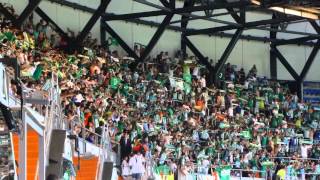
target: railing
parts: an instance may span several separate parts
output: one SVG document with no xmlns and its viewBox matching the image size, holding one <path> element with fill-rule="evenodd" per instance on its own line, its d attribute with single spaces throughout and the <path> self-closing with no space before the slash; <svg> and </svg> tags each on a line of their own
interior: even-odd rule
<svg viewBox="0 0 320 180">
<path fill-rule="evenodd" d="M 265 179 L 267 180 L 268 178 L 268 171 L 255 170 L 249 169 L 251 170 L 245 169 L 232 169 L 231 171 L 231 175 L 232 177 L 236 177 L 240 179 L 240 180 L 244 178 L 250 178 L 254 180 L 254 179 L 258 180 L 259 179 Z M 243 176 L 243 173 L 246 172 L 251 175 L 249 175 L 246 177 Z"/>
<path fill-rule="evenodd" d="M 111 158 L 112 160 L 112 152 L 111 145 L 110 147 L 111 142 L 108 131 L 108 127 L 103 126 L 102 130 L 102 134 L 100 135 L 94 132 L 93 132 L 86 128 L 81 126 L 81 133 L 82 134 L 76 135 L 81 137 L 83 139 L 80 139 L 82 146 L 82 150 L 83 148 L 82 154 L 78 153 L 78 171 L 81 167 L 79 163 L 80 163 L 80 155 L 86 155 L 87 153 L 87 147 L 88 143 L 90 143 L 96 147 L 99 148 L 98 157 L 98 166 L 96 174 L 96 179 L 101 179 L 103 171 L 103 167 L 104 163 L 109 157 L 109 159 Z M 73 134 L 73 130 L 77 124 L 76 122 L 72 121 L 70 122 L 71 123 L 66 125 L 66 126 L 74 136 L 76 134 Z M 93 142 L 86 141 L 88 136 L 93 136 Z M 89 153 L 93 153 L 91 152 L 89 151 Z M 64 122 L 66 123 L 65 119 Z"/>
<path fill-rule="evenodd" d="M 241 169 L 231 169 L 230 172 L 230 179 L 233 180 L 264 180 L 273 179 L 274 176 L 276 176 L 275 172 L 272 170 L 261 171 L 261 170 Z M 203 173 L 198 173 L 190 172 L 187 174 L 183 175 L 181 175 L 186 177 L 186 179 L 195 179 L 193 178 L 202 179 L 214 179 L 212 175 L 213 174 Z M 306 180 L 307 179 L 311 179 L 314 178 L 316 179 L 320 178 L 320 174 L 318 173 L 313 173 L 309 172 L 311 173 L 297 173 L 296 175 L 297 179 L 303 179 L 300 177 L 304 176 Z M 153 171 L 151 176 L 148 173 L 148 177 L 152 177 L 155 175 L 159 177 L 155 179 L 159 179 L 164 180 L 168 177 L 165 176 L 175 175 L 180 176 L 182 172 L 179 170 L 176 171 L 178 172 L 166 174 L 157 174 L 157 173 Z M 246 172 L 246 175 L 244 175 L 244 172 Z M 294 177 L 292 177 L 288 179 L 292 179 Z"/>
<path fill-rule="evenodd" d="M 48 96 L 49 101 L 49 105 L 46 106 L 45 123 L 45 143 L 46 150 L 50 150 L 49 149 L 51 138 L 52 130 L 56 128 L 56 129 L 60 128 L 61 126 L 59 128 L 60 117 L 61 112 L 60 109 L 59 92 L 58 76 L 54 73 L 52 73 L 51 82 L 50 81 L 51 86 L 48 91 L 49 93 L 49 98 Z M 49 161 L 49 153 L 46 153 L 46 165 L 48 165 Z"/>
</svg>

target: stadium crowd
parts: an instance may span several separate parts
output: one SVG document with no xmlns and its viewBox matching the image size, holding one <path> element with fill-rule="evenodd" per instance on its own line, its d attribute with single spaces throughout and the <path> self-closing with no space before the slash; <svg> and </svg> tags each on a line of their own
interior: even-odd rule
<svg viewBox="0 0 320 180">
<path fill-rule="evenodd" d="M 121 171 L 122 179 L 147 179 L 150 175 L 147 164 L 151 164 L 157 174 L 167 178 L 181 180 L 209 175 L 214 178 L 223 180 L 240 175 L 240 168 L 244 177 L 264 177 L 284 179 L 317 179 L 320 172 L 320 147 L 318 143 L 320 136 L 318 124 L 320 117 L 319 109 L 301 101 L 295 92 L 290 92 L 288 87 L 277 82 L 258 77 L 255 65 L 246 74 L 244 69 L 237 70 L 235 66 L 227 64 L 219 77 L 221 84 L 219 88 L 212 85 L 208 86 L 208 73 L 205 68 L 197 64 L 194 57 L 183 58 L 179 51 L 172 58 L 165 51 L 141 64 L 133 71 L 129 67 L 133 60 L 107 48 L 97 45 L 95 40 L 88 38 L 84 44 L 88 45 L 83 50 L 69 54 L 63 51 L 67 42 L 50 31 L 50 25 L 42 20 L 35 25 L 30 17 L 21 31 L 12 27 L 9 21 L 2 19 L 0 33 L 0 57 L 17 58 L 21 68 L 22 81 L 30 88 L 43 89 L 52 72 L 58 74 L 60 83 L 62 104 L 67 122 L 75 133 L 90 142 L 96 141 L 94 133 L 102 135 L 102 127 L 106 126 L 115 151 L 120 147 Z M 135 49 L 138 55 L 144 49 Z M 83 128 L 90 130 L 82 134 Z M 13 84 L 13 93 L 17 93 Z"/>
</svg>

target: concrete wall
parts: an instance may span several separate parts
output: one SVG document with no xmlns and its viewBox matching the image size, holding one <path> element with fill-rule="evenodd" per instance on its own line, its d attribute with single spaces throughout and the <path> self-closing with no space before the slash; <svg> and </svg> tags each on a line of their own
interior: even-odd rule
<svg viewBox="0 0 320 180">
<path fill-rule="evenodd" d="M 251 68 L 254 63 L 258 67 L 258 75 L 270 77 L 269 52 L 269 43 L 243 40 L 239 40 L 229 58 L 228 62 L 235 64 L 239 67 L 243 67 L 247 72 Z M 55 21 L 64 29 L 68 27 L 74 31 L 80 31 L 92 15 L 90 14 L 70 8 L 51 3 L 46 0 L 40 3 L 40 7 Z M 147 45 L 157 28 L 142 25 L 138 25 L 119 21 L 108 22 L 124 40 L 132 47 L 135 42 Z M 211 37 L 204 35 L 190 36 L 190 40 L 197 46 L 204 56 L 207 56 L 215 62 L 220 58 L 225 48 L 230 40 L 229 38 Z M 299 74 L 302 68 L 312 49 L 310 47 L 298 46 L 281 46 L 279 48 L 283 55 L 296 70 Z M 120 14 L 150 10 L 151 11 L 157 9 L 129 0 L 113 0 L 107 9 L 108 12 Z M 155 54 L 161 51 L 168 51 L 171 55 L 180 48 L 180 33 L 169 30 L 163 34 L 155 48 L 153 49 L 152 54 Z M 320 55 L 317 56 L 305 80 L 314 81 L 319 81 L 320 73 L 317 69 L 320 64 Z M 188 27 L 193 28 L 206 28 L 210 27 L 221 26 L 219 23 L 201 20 L 196 20 L 189 23 Z M 298 30 L 302 32 L 314 33 L 314 31 L 308 23 L 297 23 L 288 26 L 287 30 Z M 249 12 L 247 15 L 247 21 L 255 21 L 265 19 L 270 19 L 272 15 L 254 12 Z M 278 79 L 287 80 L 293 80 L 291 76 L 278 60 Z M 68 0 L 70 1 L 82 4 L 92 8 L 97 8 L 99 4 L 100 0 Z M 26 5 L 27 0 L 2 0 L 0 1 L 12 3 L 19 13 Z M 263 37 L 268 37 L 270 32 L 252 29 L 246 31 L 242 34 L 249 35 L 253 35 Z M 100 39 L 100 23 L 98 22 L 91 32 L 94 38 Z M 278 33 L 278 37 L 286 39 L 300 37 L 299 35 L 293 35 L 285 33 Z M 164 16 L 144 18 L 145 19 L 160 22 L 163 20 Z M 220 20 L 233 21 L 229 15 L 216 17 Z M 175 15 L 172 20 L 179 20 L 182 16 Z M 148 0 L 151 2 L 161 5 L 157 0 Z M 215 10 L 214 13 L 224 12 L 226 10 Z M 182 7 L 182 3 L 178 3 L 176 7 Z M 196 14 L 203 15 L 203 11 Z M 181 24 L 172 24 L 178 26 Z M 231 33 L 234 31 L 225 31 Z M 188 49 L 190 55 L 191 53 Z"/>
</svg>

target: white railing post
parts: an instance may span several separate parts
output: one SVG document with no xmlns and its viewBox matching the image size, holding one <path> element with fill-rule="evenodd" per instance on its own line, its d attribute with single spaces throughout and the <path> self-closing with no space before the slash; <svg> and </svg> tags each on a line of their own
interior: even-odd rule
<svg viewBox="0 0 320 180">
<path fill-rule="evenodd" d="M 15 161 L 16 163 L 16 159 L 14 153 L 15 149 L 14 148 L 13 137 L 11 132 L 9 133 L 10 137 L 10 142 L 11 146 L 12 154 L 11 153 L 13 164 L 13 169 L 15 173 L 14 174 L 14 180 L 18 180 L 17 173 L 16 174 L 17 170 L 17 167 Z"/>
<path fill-rule="evenodd" d="M 43 136 L 39 135 L 39 162 L 38 160 L 39 164 L 39 168 L 38 170 L 39 178 L 40 180 L 43 179 L 47 179 L 45 178 L 46 172 L 46 155 L 45 146 L 46 148 L 45 136 Z"/>
<path fill-rule="evenodd" d="M 26 116 L 26 113 L 23 108 L 22 113 L 22 127 L 20 136 L 19 141 L 19 180 L 26 180 L 27 178 L 27 124 L 25 116 Z"/>
</svg>

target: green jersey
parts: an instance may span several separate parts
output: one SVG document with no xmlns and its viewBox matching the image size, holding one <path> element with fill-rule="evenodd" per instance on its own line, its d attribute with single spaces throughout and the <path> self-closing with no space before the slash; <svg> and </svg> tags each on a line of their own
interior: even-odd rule
<svg viewBox="0 0 320 180">
<path fill-rule="evenodd" d="M 223 167 L 219 167 L 215 170 L 218 172 L 220 180 L 230 180 L 231 178 L 231 174 L 230 176 L 231 170 L 231 166 L 225 166 Z"/>
</svg>

